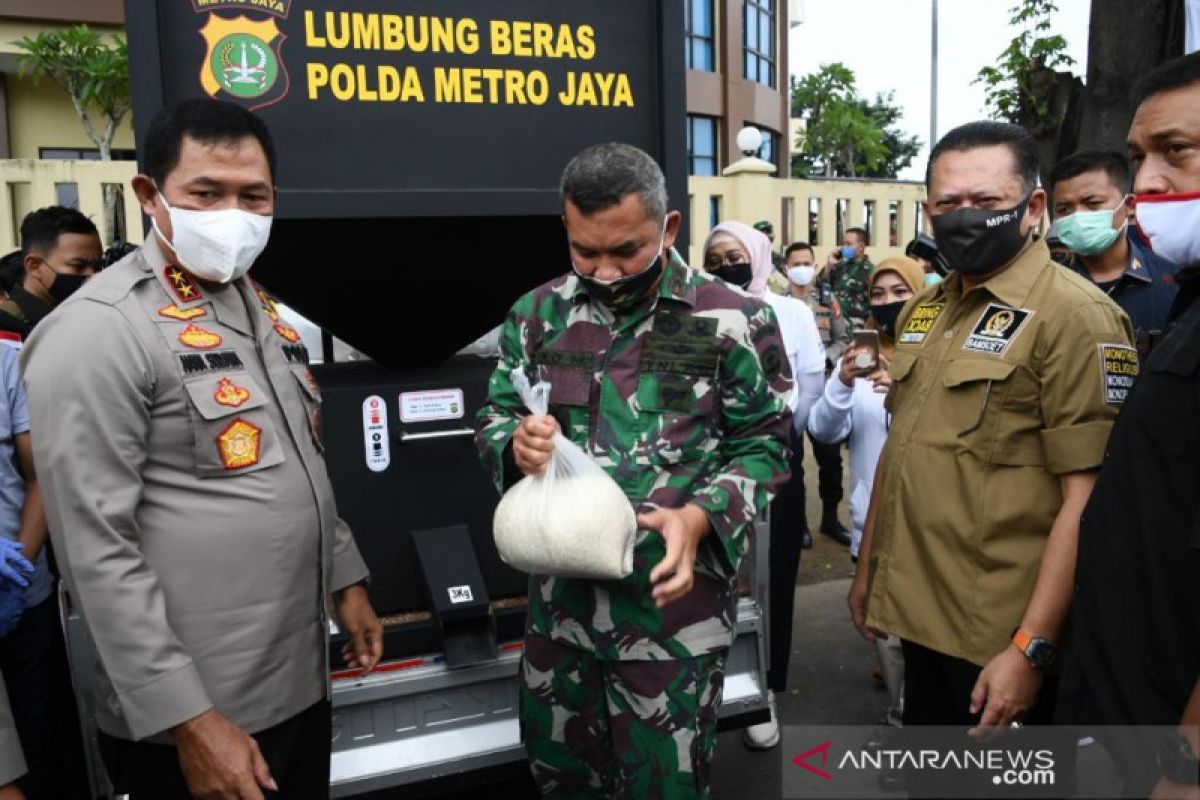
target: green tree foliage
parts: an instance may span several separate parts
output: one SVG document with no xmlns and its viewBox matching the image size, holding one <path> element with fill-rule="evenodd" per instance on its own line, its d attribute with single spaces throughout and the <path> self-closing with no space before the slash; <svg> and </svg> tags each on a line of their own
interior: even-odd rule
<svg viewBox="0 0 1200 800">
<path fill-rule="evenodd" d="M 881 93 L 871 102 L 858 94 L 854 72 L 839 62 L 821 65 L 816 72 L 792 80 L 792 116 L 803 120 L 804 126 L 794 147 L 792 174 L 797 177 L 893 177 L 910 163 L 922 145 L 916 137 L 906 135 L 897 125 L 902 111 L 894 102 L 893 92 Z"/>
<path fill-rule="evenodd" d="M 20 74 L 31 78 L 35 83 L 47 77 L 59 84 L 68 94 L 89 138 L 97 147 L 103 160 L 110 160 L 112 142 L 117 126 L 131 107 L 127 44 L 122 38 L 114 36 L 110 44 L 84 24 L 62 31 L 45 31 L 34 37 L 26 37 L 15 43 L 23 52 L 20 58 Z"/>
<path fill-rule="evenodd" d="M 990 112 L 1000 119 L 1028 126 L 1044 121 L 1050 114 L 1049 102 L 1034 76 L 1074 65 L 1074 60 L 1066 53 L 1067 43 L 1063 36 L 1052 33 L 1051 16 L 1058 10 L 1055 0 L 1022 0 L 1010 9 L 1010 25 L 1019 31 L 998 58 L 996 66 L 986 66 L 979 71 L 976 81 L 985 85 L 987 106 Z"/>
</svg>

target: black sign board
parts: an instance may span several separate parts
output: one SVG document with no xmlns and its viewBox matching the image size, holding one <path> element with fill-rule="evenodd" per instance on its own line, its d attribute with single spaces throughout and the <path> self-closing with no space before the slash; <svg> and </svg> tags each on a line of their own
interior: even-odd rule
<svg viewBox="0 0 1200 800">
<path fill-rule="evenodd" d="M 279 142 L 279 218 L 300 218 L 557 214 L 556 184 L 563 164 L 584 146 L 609 139 L 630 142 L 660 157 L 668 174 L 683 176 L 683 152 L 662 122 L 670 118 L 682 134 L 683 66 L 664 59 L 664 46 L 683 52 L 680 3 L 649 0 L 504 0 L 157 0 L 126 3 L 139 131 L 161 104 L 186 97 L 207 95 L 244 104 L 264 117 Z"/>
<path fill-rule="evenodd" d="M 437 363 L 496 324 L 519 294 L 569 268 L 556 188 L 562 168 L 581 148 L 604 141 L 626 141 L 652 153 L 664 167 L 674 208 L 686 204 L 683 6 L 675 0 L 125 0 L 138 142 L 154 113 L 166 103 L 205 95 L 242 104 L 265 119 L 277 143 L 279 197 L 271 243 L 251 273 L 259 282 L 333 333 L 392 367 Z"/>
</svg>

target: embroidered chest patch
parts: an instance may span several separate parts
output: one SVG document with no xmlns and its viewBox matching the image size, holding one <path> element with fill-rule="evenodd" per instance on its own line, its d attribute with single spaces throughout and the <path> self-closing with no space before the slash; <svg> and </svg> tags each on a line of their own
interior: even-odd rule
<svg viewBox="0 0 1200 800">
<path fill-rule="evenodd" d="M 1028 309 L 1016 309 L 992 303 L 987 306 L 962 346 L 964 350 L 994 355 L 1003 355 L 1034 312 Z"/>
<path fill-rule="evenodd" d="M 208 313 L 206 309 L 202 307 L 195 307 L 187 309 L 180 309 L 176 304 L 170 304 L 157 310 L 158 315 L 169 319 L 181 321 L 189 321 L 200 318 L 206 317 Z"/>
<path fill-rule="evenodd" d="M 239 417 L 231 423 L 217 437 L 217 443 L 221 460 L 225 469 L 234 470 L 254 465 L 259 462 L 261 445 L 261 429 Z"/>
<path fill-rule="evenodd" d="M 250 399 L 250 391 L 244 387 L 236 385 L 230 378 L 221 378 L 214 396 L 215 402 L 228 407 L 238 408 Z"/>
<path fill-rule="evenodd" d="M 185 329 L 178 334 L 179 341 L 190 348 L 206 350 L 220 346 L 223 342 L 221 335 L 190 322 Z"/>
<path fill-rule="evenodd" d="M 905 344 L 923 344 L 926 338 L 947 305 L 943 302 L 931 302 L 918 305 L 913 311 L 898 338 L 898 343 Z"/>
<path fill-rule="evenodd" d="M 168 264 L 164 269 L 164 274 L 167 283 L 170 287 L 178 302 L 186 304 L 199 300 L 202 296 L 199 286 L 189 274 L 179 267 Z"/>
</svg>

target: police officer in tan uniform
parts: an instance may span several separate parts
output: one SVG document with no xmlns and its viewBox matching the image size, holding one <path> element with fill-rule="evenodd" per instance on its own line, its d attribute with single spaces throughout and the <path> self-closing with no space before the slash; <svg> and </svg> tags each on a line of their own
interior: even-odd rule
<svg viewBox="0 0 1200 800">
<path fill-rule="evenodd" d="M 368 573 L 345 524 L 338 518 L 319 435 L 320 395 L 298 333 L 281 319 L 271 300 L 244 275 L 267 241 L 274 201 L 274 148 L 264 123 L 237 105 L 202 99 L 163 109 L 149 125 L 142 153 L 146 172 L 133 183 L 154 230 L 142 248 L 103 272 L 38 327 L 23 354 L 35 458 L 46 502 L 48 522 L 67 586 L 97 647 L 96 712 L 106 762 L 118 789 L 135 797 L 259 798 L 276 787 L 287 798 L 327 797 L 331 748 L 327 645 L 329 608 L 352 639 L 345 652 L 350 663 L 369 671 L 381 656 L 381 629 L 362 584 Z"/>
<path fill-rule="evenodd" d="M 858 568 L 849 599 L 854 623 L 869 640 L 885 633 L 901 637 L 906 665 L 905 725 L 1004 726 L 1015 720 L 1049 721 L 1056 683 L 1048 674 L 1070 598 L 1080 514 L 1090 494 L 1112 424 L 1138 370 L 1127 316 L 1088 281 L 1054 264 L 1044 243 L 1033 237 L 1046 206 L 1045 192 L 1037 186 L 1038 164 L 1035 142 L 1024 129 L 1006 123 L 978 122 L 952 130 L 935 146 L 929 161 L 927 212 L 938 244 L 955 273 L 913 299 L 899 317 L 888 407 L 893 415 L 888 441 L 879 465 Z"/>
</svg>

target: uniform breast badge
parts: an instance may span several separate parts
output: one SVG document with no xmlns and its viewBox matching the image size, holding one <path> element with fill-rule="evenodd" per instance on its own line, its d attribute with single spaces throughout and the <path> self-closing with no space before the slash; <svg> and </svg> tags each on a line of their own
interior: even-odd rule
<svg viewBox="0 0 1200 800">
<path fill-rule="evenodd" d="M 239 407 L 249 400 L 250 396 L 250 391 L 243 387 L 236 385 L 230 378 L 220 378 L 218 388 L 214 396 L 216 402 L 222 405 L 235 408 Z"/>
<path fill-rule="evenodd" d="M 299 333 L 292 327 L 281 322 L 276 322 L 273 327 L 276 333 L 288 342 L 293 343 L 300 341 L 301 337 Z"/>
<path fill-rule="evenodd" d="M 191 348 L 203 350 L 211 349 L 220 346 L 223 338 L 218 334 L 201 327 L 193 323 L 189 323 L 185 329 L 178 336 L 180 342 Z"/>
<path fill-rule="evenodd" d="M 973 330 L 964 343 L 962 349 L 992 355 L 1002 355 L 1017 336 L 1033 313 L 1031 309 L 1016 309 L 989 303 L 981 315 Z"/>
<path fill-rule="evenodd" d="M 200 307 L 196 307 L 188 309 L 180 309 L 176 304 L 170 304 L 157 310 L 158 315 L 166 318 L 185 322 L 200 318 L 206 317 L 208 312 L 205 308 Z"/>
<path fill-rule="evenodd" d="M 222 464 L 226 470 L 236 470 L 257 464 L 260 458 L 261 440 L 261 429 L 239 417 L 223 430 L 216 439 Z"/>
<path fill-rule="evenodd" d="M 275 302 L 261 289 L 255 288 L 256 295 L 259 299 L 265 314 L 273 322 L 279 322 L 279 316 Z"/>
</svg>

